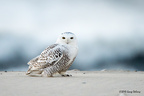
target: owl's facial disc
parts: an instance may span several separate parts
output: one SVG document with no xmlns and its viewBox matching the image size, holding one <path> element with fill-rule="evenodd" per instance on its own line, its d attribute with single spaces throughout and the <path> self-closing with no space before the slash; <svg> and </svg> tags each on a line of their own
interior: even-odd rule
<svg viewBox="0 0 144 96">
<path fill-rule="evenodd" d="M 74 37 L 73 36 L 70 36 L 66 37 L 62 37 L 62 38 L 65 42 L 66 44 L 70 44 L 68 43 L 73 42 Z"/>
<path fill-rule="evenodd" d="M 77 44 L 77 40 L 75 35 L 73 33 L 69 32 L 65 32 L 61 34 L 58 39 L 56 43 L 65 44 L 72 45 L 76 45 Z"/>
</svg>

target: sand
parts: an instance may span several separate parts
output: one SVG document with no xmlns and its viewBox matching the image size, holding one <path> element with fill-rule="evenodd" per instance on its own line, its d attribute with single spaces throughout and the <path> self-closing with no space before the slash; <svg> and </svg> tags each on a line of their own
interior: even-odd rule
<svg viewBox="0 0 144 96">
<path fill-rule="evenodd" d="M 0 96 L 144 96 L 144 72 L 120 71 L 76 71 L 73 70 L 66 72 L 74 76 L 70 77 L 62 77 L 58 75 L 57 75 L 53 77 L 42 77 L 36 76 L 38 77 L 32 77 L 25 75 L 25 72 L 0 72 Z"/>
</svg>

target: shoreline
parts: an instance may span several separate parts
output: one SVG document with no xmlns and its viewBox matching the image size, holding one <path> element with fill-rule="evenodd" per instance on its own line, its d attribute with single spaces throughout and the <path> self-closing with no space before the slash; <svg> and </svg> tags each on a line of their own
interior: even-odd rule
<svg viewBox="0 0 144 96">
<path fill-rule="evenodd" d="M 101 71 L 82 71 L 74 70 L 70 70 L 66 72 L 72 75 L 72 77 L 61 77 L 61 76 L 57 74 L 52 77 L 29 76 L 25 75 L 25 72 L 17 72 L 11 71 L 3 72 L 5 71 L 0 71 L 0 84 L 1 96 L 144 96 L 144 85 L 143 87 L 144 81 L 144 71 L 112 71 L 105 70 Z"/>
</svg>

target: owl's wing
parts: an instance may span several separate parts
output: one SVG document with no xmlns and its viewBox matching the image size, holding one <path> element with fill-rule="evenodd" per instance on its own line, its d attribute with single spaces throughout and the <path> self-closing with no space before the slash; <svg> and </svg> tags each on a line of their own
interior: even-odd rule
<svg viewBox="0 0 144 96">
<path fill-rule="evenodd" d="M 38 58 L 39 60 L 40 55 L 32 59 L 28 62 L 28 65 L 30 65 L 36 62 L 37 62 Z"/>
<path fill-rule="evenodd" d="M 59 44 L 54 44 L 50 46 L 43 51 L 40 55 L 33 59 L 28 62 L 29 65 L 34 67 L 41 68 L 46 68 L 46 67 L 54 65 L 54 64 L 60 60 L 63 56 L 63 50 L 57 45 Z"/>
</svg>

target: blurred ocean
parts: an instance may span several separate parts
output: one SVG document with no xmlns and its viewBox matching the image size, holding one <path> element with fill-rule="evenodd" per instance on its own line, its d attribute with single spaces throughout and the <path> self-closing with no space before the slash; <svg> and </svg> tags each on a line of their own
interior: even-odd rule
<svg viewBox="0 0 144 96">
<path fill-rule="evenodd" d="M 0 71 L 26 71 L 28 67 L 27 62 L 41 53 L 45 48 L 54 43 L 61 32 L 66 32 L 66 31 L 75 33 L 78 39 L 79 48 L 79 52 L 77 57 L 74 63 L 70 69 L 89 70 L 101 70 L 105 69 L 110 70 L 133 70 L 144 71 L 144 16 L 144 0 L 19 0 L 0 0 Z"/>
</svg>

